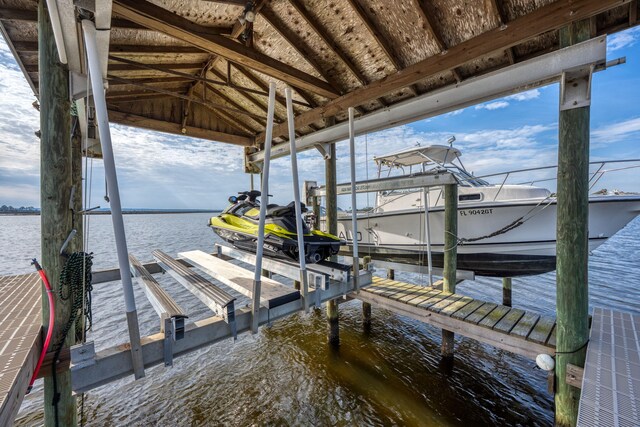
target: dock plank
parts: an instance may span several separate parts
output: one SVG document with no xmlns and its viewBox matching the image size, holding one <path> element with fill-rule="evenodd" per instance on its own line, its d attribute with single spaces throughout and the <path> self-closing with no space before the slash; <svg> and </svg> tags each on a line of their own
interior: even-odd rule
<svg viewBox="0 0 640 427">
<path fill-rule="evenodd" d="M 474 300 L 462 308 L 451 315 L 453 317 L 459 319 L 465 319 L 483 305 L 484 305 L 484 301 L 478 300 Z"/>
<path fill-rule="evenodd" d="M 423 301 L 416 305 L 419 307 L 427 309 L 435 304 L 451 295 L 450 293 L 444 292 L 442 291 L 428 299 Z M 413 301 L 409 303 L 413 304 Z"/>
<path fill-rule="evenodd" d="M 478 324 L 485 327 L 492 328 L 511 310 L 510 307 L 498 305 L 479 322 Z"/>
<path fill-rule="evenodd" d="M 439 313 L 443 309 L 458 301 L 463 296 L 455 294 L 452 294 L 439 301 L 428 308 L 430 312 L 431 311 Z"/>
<path fill-rule="evenodd" d="M 555 324 L 555 319 L 545 317 L 541 317 L 527 338 L 528 340 L 539 343 L 543 344 L 547 342 L 547 340 L 550 335 L 553 328 Z"/>
<path fill-rule="evenodd" d="M 486 302 L 467 317 L 464 320 L 470 323 L 478 324 L 481 321 L 492 311 L 497 307 L 497 304 Z"/>
<path fill-rule="evenodd" d="M 41 342 L 42 315 L 41 300 L 41 283 L 38 274 L 31 274 L 0 277 L 0 331 L 0 392 L 0 426 L 12 425 L 25 394 L 40 352 Z"/>
<path fill-rule="evenodd" d="M 415 293 L 405 295 L 399 298 L 396 299 L 399 301 L 404 302 L 408 302 L 420 296 L 430 295 L 432 296 L 437 294 L 441 292 L 442 291 L 431 289 L 433 288 L 427 287 L 421 287 L 423 288 L 414 292 Z"/>
<path fill-rule="evenodd" d="M 526 338 L 534 327 L 540 318 L 540 315 L 535 313 L 527 312 L 525 314 L 518 322 L 511 331 L 510 334 L 519 337 Z"/>
<path fill-rule="evenodd" d="M 508 333 L 514 328 L 517 323 L 524 315 L 526 311 L 519 309 L 512 309 L 492 328 L 503 332 Z"/>
<path fill-rule="evenodd" d="M 440 313 L 445 315 L 450 316 L 467 305 L 474 301 L 474 299 L 470 297 L 466 296 L 462 296 L 460 299 L 448 306 L 441 310 Z"/>
<path fill-rule="evenodd" d="M 253 290 L 254 273 L 250 271 L 218 258 L 212 256 L 202 251 L 197 250 L 195 251 L 181 252 L 178 255 L 186 259 L 194 265 L 221 282 L 246 296 L 251 297 Z M 300 292 L 294 289 L 288 287 L 272 279 L 261 277 L 261 304 L 265 305 L 269 309 L 277 307 L 300 298 Z"/>
</svg>

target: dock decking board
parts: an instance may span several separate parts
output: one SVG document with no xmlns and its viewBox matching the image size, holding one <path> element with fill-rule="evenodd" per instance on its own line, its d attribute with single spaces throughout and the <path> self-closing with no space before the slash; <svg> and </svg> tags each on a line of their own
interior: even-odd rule
<svg viewBox="0 0 640 427">
<path fill-rule="evenodd" d="M 548 339 L 555 324 L 555 319 L 545 318 L 541 317 L 538 321 L 529 335 L 527 339 L 534 342 L 542 343 L 546 343 Z"/>
<path fill-rule="evenodd" d="M 11 425 L 19 408 L 34 370 L 39 355 L 41 343 L 42 316 L 41 299 L 41 285 L 39 276 L 35 273 L 23 275 L 0 277 L 0 293 L 3 297 L 0 302 L 0 321 L 2 328 L 0 335 L 0 425 Z"/>
<path fill-rule="evenodd" d="M 555 320 L 519 309 L 474 299 L 468 296 L 448 293 L 429 287 L 416 286 L 394 280 L 373 278 L 373 286 L 351 295 L 355 298 L 378 305 L 395 312 L 480 341 L 534 359 L 539 353 L 555 354 L 555 343 L 552 332 L 555 324 Z M 527 339 L 532 334 L 533 338 Z"/>
</svg>

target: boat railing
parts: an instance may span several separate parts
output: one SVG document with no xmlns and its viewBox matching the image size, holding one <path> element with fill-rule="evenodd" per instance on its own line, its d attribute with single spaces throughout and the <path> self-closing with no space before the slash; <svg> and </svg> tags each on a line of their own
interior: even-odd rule
<svg viewBox="0 0 640 427">
<path fill-rule="evenodd" d="M 605 174 L 612 172 L 640 168 L 640 159 L 629 159 L 625 160 L 610 160 L 589 162 L 590 166 L 595 166 L 595 170 L 590 172 L 589 181 L 589 190 L 592 190 L 595 185 L 600 181 Z M 557 169 L 557 164 L 550 166 L 546 166 L 522 169 L 496 173 L 479 176 L 474 178 L 479 179 L 483 179 L 499 177 L 505 177 L 500 181 L 500 186 L 494 197 L 495 201 L 505 185 L 507 181 L 512 175 L 530 172 L 535 172 L 539 171 Z M 533 185 L 538 183 L 545 182 L 556 181 L 557 177 L 540 178 L 515 183 L 518 185 Z M 626 163 L 637 163 L 637 164 L 609 169 L 605 169 L 605 165 L 616 164 L 624 164 Z"/>
</svg>

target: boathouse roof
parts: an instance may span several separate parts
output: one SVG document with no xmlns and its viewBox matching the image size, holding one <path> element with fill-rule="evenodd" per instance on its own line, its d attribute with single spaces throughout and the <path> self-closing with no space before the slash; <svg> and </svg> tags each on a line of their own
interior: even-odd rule
<svg viewBox="0 0 640 427">
<path fill-rule="evenodd" d="M 104 42 L 108 106 L 111 122 L 245 146 L 259 145 L 263 141 L 266 119 L 268 80 L 279 81 L 274 133 L 276 144 L 286 141 L 285 83 L 294 88 L 296 132 L 301 136 L 346 120 L 347 107 L 356 107 L 356 117 L 387 108 L 404 101 L 559 49 L 559 29 L 578 19 L 590 19 L 592 38 L 638 25 L 638 1 L 602 0 L 482 0 L 252 0 L 116 0 L 95 2 L 96 24 Z M 35 94 L 38 90 L 37 0 L 1 0 L 0 5 L 1 29 Z M 86 73 L 78 13 L 71 0 L 58 2 L 72 71 Z"/>
</svg>

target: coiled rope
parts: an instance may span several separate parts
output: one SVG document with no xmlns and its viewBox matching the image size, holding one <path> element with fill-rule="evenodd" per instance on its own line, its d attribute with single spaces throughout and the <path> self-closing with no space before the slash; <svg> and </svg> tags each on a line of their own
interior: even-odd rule
<svg viewBox="0 0 640 427">
<path fill-rule="evenodd" d="M 93 254 L 82 252 L 74 252 L 68 258 L 60 274 L 58 293 L 61 301 L 71 300 L 71 310 L 69 318 L 63 329 L 59 340 L 54 347 L 54 367 L 52 371 L 53 387 L 55 391 L 52 403 L 54 407 L 56 426 L 58 426 L 58 403 L 60 399 L 57 386 L 57 378 L 55 366 L 58 360 L 68 334 L 74 327 L 76 340 L 80 340 L 91 327 L 92 321 L 91 303 L 92 279 L 91 271 Z"/>
</svg>

